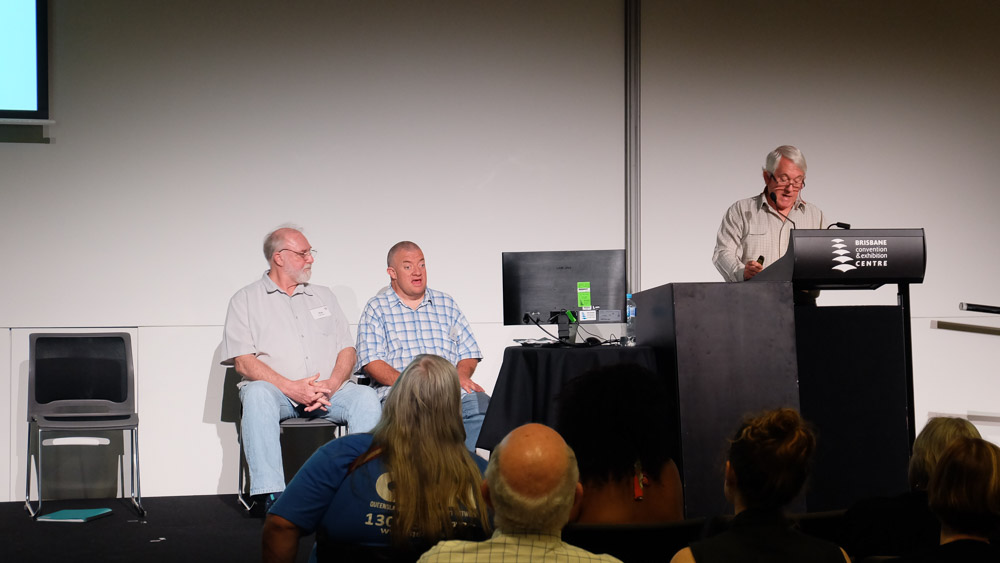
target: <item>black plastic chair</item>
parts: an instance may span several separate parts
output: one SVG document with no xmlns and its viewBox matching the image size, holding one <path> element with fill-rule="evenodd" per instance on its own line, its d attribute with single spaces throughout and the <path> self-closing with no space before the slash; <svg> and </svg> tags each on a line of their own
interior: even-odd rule
<svg viewBox="0 0 1000 563">
<path fill-rule="evenodd" d="M 135 391 L 131 339 L 129 333 L 34 333 L 29 335 L 28 433 L 25 507 L 31 517 L 38 517 L 43 499 L 42 466 L 43 432 L 76 433 L 120 430 L 129 432 L 131 460 L 130 499 L 141 518 L 146 514 L 141 502 L 138 449 L 138 417 L 135 407 Z M 38 498 L 38 506 L 32 506 L 30 493 L 33 437 L 38 448 L 35 463 Z M 119 455 L 119 467 L 124 471 L 124 450 Z M 125 496 L 125 479 L 122 473 L 120 495 Z"/>
</svg>

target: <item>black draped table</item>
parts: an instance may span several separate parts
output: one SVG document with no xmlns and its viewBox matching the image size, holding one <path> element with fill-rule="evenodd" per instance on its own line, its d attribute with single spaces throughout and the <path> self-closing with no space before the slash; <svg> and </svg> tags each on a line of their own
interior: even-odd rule
<svg viewBox="0 0 1000 563">
<path fill-rule="evenodd" d="M 629 362 L 641 365 L 655 372 L 656 364 L 653 347 L 643 346 L 628 347 L 616 346 L 601 346 L 574 348 L 548 348 L 513 346 L 506 348 L 503 360 L 477 444 L 479 448 L 492 450 L 510 430 L 527 423 L 535 422 L 555 427 L 557 412 L 557 401 L 564 384 L 568 381 L 598 366 Z M 623 382 L 608 382 L 609 386 Z"/>
</svg>

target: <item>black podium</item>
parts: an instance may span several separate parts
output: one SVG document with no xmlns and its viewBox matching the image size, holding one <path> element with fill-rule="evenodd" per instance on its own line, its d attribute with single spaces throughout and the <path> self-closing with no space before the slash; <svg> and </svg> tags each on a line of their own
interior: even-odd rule
<svg viewBox="0 0 1000 563">
<path fill-rule="evenodd" d="M 677 403 L 664 411 L 676 421 L 681 444 L 680 463 L 685 489 L 686 516 L 693 517 L 720 514 L 728 509 L 722 490 L 722 471 L 727 441 L 745 414 L 783 406 L 798 408 L 817 428 L 819 439 L 816 463 L 806 496 L 790 508 L 794 511 L 820 511 L 846 508 L 860 498 L 905 492 L 908 457 L 914 433 L 908 285 L 922 282 L 925 266 L 923 230 L 910 230 L 792 230 L 787 254 L 755 277 L 753 283 L 713 283 L 669 284 L 635 294 L 637 343 L 655 347 L 661 373 L 676 385 Z M 897 306 L 818 307 L 792 304 L 795 292 L 818 289 L 872 289 L 888 283 L 899 286 Z"/>
<path fill-rule="evenodd" d="M 680 455 L 675 458 L 683 477 L 686 517 L 720 515 L 728 511 L 722 488 L 727 439 L 736 429 L 744 413 L 785 406 L 799 408 L 792 283 L 758 284 L 728 284 L 719 282 L 669 284 L 633 294 L 637 307 L 636 326 L 637 343 L 654 347 L 660 373 L 676 391 L 677 404 L 665 406 L 663 415 L 672 418 L 679 433 Z"/>
</svg>

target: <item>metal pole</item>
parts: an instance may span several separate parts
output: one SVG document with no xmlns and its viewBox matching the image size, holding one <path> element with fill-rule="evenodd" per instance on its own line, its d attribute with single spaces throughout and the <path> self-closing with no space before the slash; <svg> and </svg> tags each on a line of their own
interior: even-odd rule
<svg viewBox="0 0 1000 563">
<path fill-rule="evenodd" d="M 629 292 L 634 293 L 641 289 L 640 278 L 640 132 L 640 43 L 641 9 L 640 0 L 626 0 L 625 5 L 625 172 L 625 217 L 626 285 Z"/>
</svg>

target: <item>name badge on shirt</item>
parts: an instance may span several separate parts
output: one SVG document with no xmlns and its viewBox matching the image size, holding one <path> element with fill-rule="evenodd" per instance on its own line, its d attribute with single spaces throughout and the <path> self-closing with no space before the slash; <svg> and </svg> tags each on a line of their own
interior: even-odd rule
<svg viewBox="0 0 1000 563">
<path fill-rule="evenodd" d="M 327 306 L 324 306 L 316 308 L 310 310 L 312 317 L 316 320 L 331 316 L 331 313 Z"/>
</svg>

